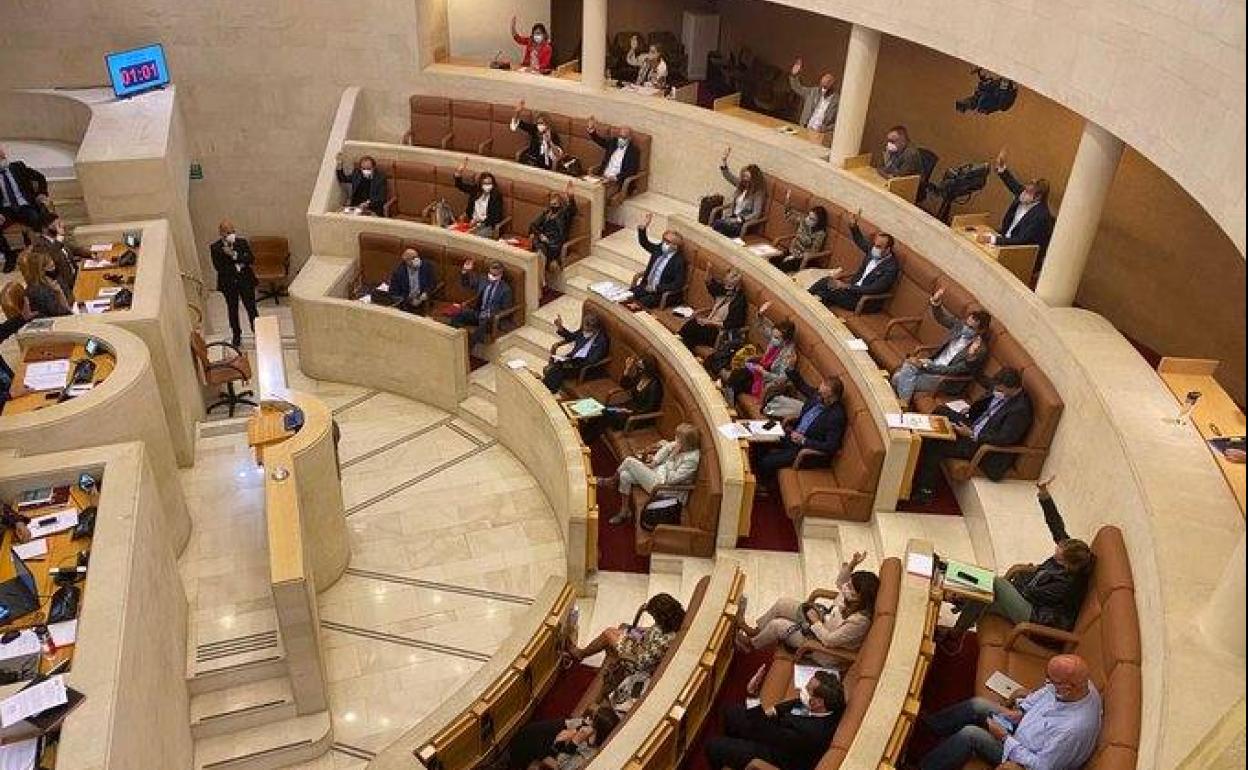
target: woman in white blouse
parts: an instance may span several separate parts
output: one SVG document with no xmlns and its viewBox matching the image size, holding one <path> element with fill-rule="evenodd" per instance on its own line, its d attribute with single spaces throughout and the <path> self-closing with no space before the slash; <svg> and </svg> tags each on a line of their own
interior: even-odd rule
<svg viewBox="0 0 1248 770">
<path fill-rule="evenodd" d="M 660 442 L 648 452 L 639 457 L 628 457 L 623 460 L 613 477 L 599 477 L 596 481 L 599 486 L 616 484 L 622 499 L 619 512 L 608 521 L 612 524 L 623 524 L 634 516 L 631 499 L 631 490 L 634 485 L 639 485 L 648 492 L 653 492 L 659 485 L 685 485 L 693 483 L 696 477 L 700 460 L 700 436 L 693 424 L 683 423 L 676 427 L 674 440 Z M 686 493 L 671 494 L 683 504 L 687 497 Z"/>
<path fill-rule="evenodd" d="M 851 651 L 859 649 L 871 625 L 879 583 L 878 577 L 870 571 L 854 571 L 865 559 L 866 554 L 858 551 L 848 563 L 843 563 L 836 581 L 838 590 L 831 607 L 785 598 L 780 599 L 758 619 L 756 627 L 750 628 L 743 623 L 736 640 L 738 648 L 744 651 L 757 650 L 781 643 L 794 651 L 807 641 L 815 641 L 824 647 Z M 821 666 L 837 666 L 840 662 L 836 658 L 816 651 L 812 656 Z"/>
</svg>

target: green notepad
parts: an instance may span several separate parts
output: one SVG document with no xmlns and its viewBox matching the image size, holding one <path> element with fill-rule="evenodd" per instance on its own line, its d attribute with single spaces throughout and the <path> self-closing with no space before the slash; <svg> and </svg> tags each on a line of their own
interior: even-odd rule
<svg viewBox="0 0 1248 770">
<path fill-rule="evenodd" d="M 995 576 L 992 571 L 973 565 L 953 560 L 948 560 L 945 576 L 946 582 L 953 585 L 975 590 L 989 594 L 993 594 L 993 585 Z"/>
<path fill-rule="evenodd" d="M 574 414 L 579 417 L 595 417 L 601 414 L 604 410 L 604 406 L 594 398 L 584 398 L 571 403 L 569 407 Z"/>
</svg>

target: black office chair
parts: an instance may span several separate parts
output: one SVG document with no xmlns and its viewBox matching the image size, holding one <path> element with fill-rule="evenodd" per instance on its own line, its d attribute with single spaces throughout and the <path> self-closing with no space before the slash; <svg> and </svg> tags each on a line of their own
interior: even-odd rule
<svg viewBox="0 0 1248 770">
<path fill-rule="evenodd" d="M 921 157 L 922 170 L 915 203 L 921 205 L 929 193 L 931 187 L 930 182 L 931 177 L 938 163 L 939 158 L 935 153 L 928 149 L 920 147 L 918 151 Z"/>
</svg>

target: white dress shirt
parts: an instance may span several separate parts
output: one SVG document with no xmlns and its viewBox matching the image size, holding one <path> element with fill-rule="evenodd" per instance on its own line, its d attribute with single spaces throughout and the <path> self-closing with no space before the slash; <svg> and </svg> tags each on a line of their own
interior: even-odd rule
<svg viewBox="0 0 1248 770">
<path fill-rule="evenodd" d="M 605 178 L 613 180 L 618 179 L 622 169 L 626 152 L 628 148 L 627 144 L 622 146 L 617 143 L 616 146 L 608 160 L 604 173 Z"/>
<path fill-rule="evenodd" d="M 859 287 L 863 285 L 863 284 L 873 271 L 884 261 L 885 257 L 870 257 L 868 262 L 859 279 L 855 282 L 854 286 Z"/>
<path fill-rule="evenodd" d="M 836 93 L 822 95 L 807 124 L 807 128 L 816 131 L 823 131 L 823 124 L 825 115 L 835 101 Z"/>
<path fill-rule="evenodd" d="M 490 197 L 489 194 L 481 193 L 474 202 L 473 213 L 473 220 L 476 222 L 484 222 L 488 219 L 489 201 Z"/>
</svg>

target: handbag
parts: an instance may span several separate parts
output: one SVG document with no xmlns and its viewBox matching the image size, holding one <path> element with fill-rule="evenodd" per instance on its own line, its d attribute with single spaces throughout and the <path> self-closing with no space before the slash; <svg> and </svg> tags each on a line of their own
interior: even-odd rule
<svg viewBox="0 0 1248 770">
<path fill-rule="evenodd" d="M 641 513 L 640 524 L 644 531 L 653 532 L 659 525 L 676 525 L 680 523 L 683 504 L 679 498 L 667 497 L 649 502 Z"/>
<path fill-rule="evenodd" d="M 793 397 L 784 395 L 777 395 L 767 402 L 763 409 L 763 413 L 769 417 L 781 419 L 791 417 L 796 417 L 800 415 L 804 404 L 802 401 Z"/>
<path fill-rule="evenodd" d="M 698 222 L 705 225 L 709 225 L 711 216 L 714 210 L 724 205 L 724 199 L 722 195 L 718 194 L 712 194 L 701 198 L 699 202 Z"/>
<path fill-rule="evenodd" d="M 429 224 L 442 228 L 450 227 L 455 221 L 455 214 L 449 203 L 442 197 L 430 204 L 429 210 Z"/>
</svg>

